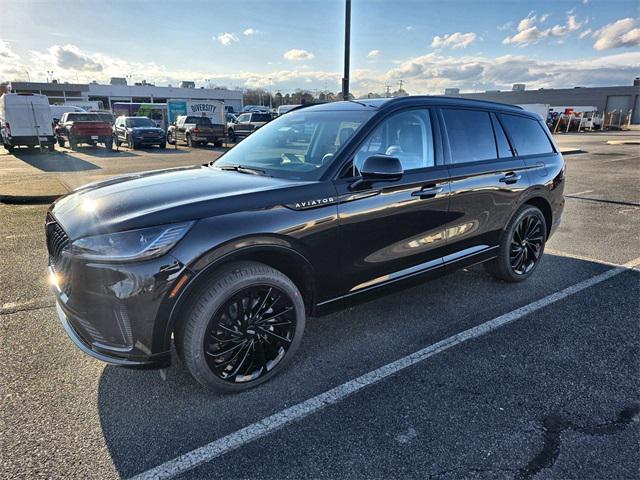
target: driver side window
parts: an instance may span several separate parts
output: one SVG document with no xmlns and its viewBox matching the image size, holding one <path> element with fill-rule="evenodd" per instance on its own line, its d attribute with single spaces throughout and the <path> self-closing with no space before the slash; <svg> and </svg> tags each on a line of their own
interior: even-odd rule
<svg viewBox="0 0 640 480">
<path fill-rule="evenodd" d="M 416 109 L 395 114 L 384 120 L 369 136 L 355 155 L 353 165 L 353 175 L 358 177 L 360 168 L 367 157 L 374 155 L 388 155 L 399 159 L 405 172 L 435 166 L 433 135 L 429 109 Z"/>
</svg>

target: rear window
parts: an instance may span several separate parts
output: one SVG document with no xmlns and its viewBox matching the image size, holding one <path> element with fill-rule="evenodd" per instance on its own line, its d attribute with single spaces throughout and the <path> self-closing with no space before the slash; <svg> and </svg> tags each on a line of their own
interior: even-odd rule
<svg viewBox="0 0 640 480">
<path fill-rule="evenodd" d="M 269 122 L 272 118 L 270 114 L 257 114 L 253 113 L 251 117 L 251 121 L 254 122 Z"/>
<path fill-rule="evenodd" d="M 460 163 L 481 161 L 497 158 L 497 153 L 493 130 L 489 113 L 480 111 L 456 109 L 443 109 L 442 113 L 444 117 L 451 153 L 453 164 Z"/>
<path fill-rule="evenodd" d="M 101 121 L 100 117 L 96 114 L 86 113 L 68 113 L 67 117 L 67 121 L 82 122 L 90 122 Z"/>
<path fill-rule="evenodd" d="M 203 127 L 212 125 L 211 120 L 207 117 L 188 117 L 185 123 L 192 124 L 196 124 L 197 126 L 201 126 Z"/>
<path fill-rule="evenodd" d="M 542 125 L 536 120 L 515 115 L 501 114 L 500 117 L 502 123 L 513 141 L 515 148 L 519 156 L 552 153 L 553 148 L 549 139 L 543 129 Z"/>
</svg>

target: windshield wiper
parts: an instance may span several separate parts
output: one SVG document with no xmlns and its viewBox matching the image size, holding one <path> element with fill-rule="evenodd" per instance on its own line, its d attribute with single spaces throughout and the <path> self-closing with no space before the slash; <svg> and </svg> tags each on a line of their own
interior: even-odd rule
<svg viewBox="0 0 640 480">
<path fill-rule="evenodd" d="M 249 167 L 240 165 L 223 165 L 216 168 L 227 171 L 236 171 L 240 173 L 244 173 L 249 174 L 266 176 L 266 171 Z"/>
</svg>

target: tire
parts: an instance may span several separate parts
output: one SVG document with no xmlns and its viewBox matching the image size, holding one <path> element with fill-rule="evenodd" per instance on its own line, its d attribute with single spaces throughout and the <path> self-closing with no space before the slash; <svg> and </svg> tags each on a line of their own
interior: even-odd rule
<svg viewBox="0 0 640 480">
<path fill-rule="evenodd" d="M 119 148 L 121 146 L 121 142 L 118 139 L 117 135 L 114 135 L 113 138 L 113 142 L 115 145 L 115 146 Z"/>
<path fill-rule="evenodd" d="M 110 138 L 105 140 L 104 145 L 106 149 L 106 150 L 111 151 L 113 150 L 113 138 Z"/>
<path fill-rule="evenodd" d="M 544 252 L 548 228 L 543 214 L 538 208 L 525 204 L 515 213 L 503 233 L 501 238 L 497 257 L 484 265 L 488 272 L 498 279 L 509 282 L 520 282 L 529 278 L 538 267 Z"/>
<path fill-rule="evenodd" d="M 236 392 L 248 389 L 267 381 L 282 370 L 294 355 L 300 344 L 304 332 L 306 315 L 302 296 L 293 282 L 282 273 L 266 265 L 255 262 L 236 262 L 223 267 L 192 298 L 186 318 L 178 325 L 175 336 L 177 351 L 192 376 L 200 383 L 210 389 Z M 259 325 L 271 325 L 266 329 L 247 320 L 247 310 Z M 271 315 L 271 323 L 265 323 L 265 315 Z M 267 302 L 272 302 L 270 307 L 265 309 Z"/>
<path fill-rule="evenodd" d="M 9 153 L 13 153 L 14 149 L 14 146 L 12 145 L 7 144 L 3 144 L 4 147 Z"/>
<path fill-rule="evenodd" d="M 127 147 L 130 149 L 134 150 L 138 147 L 137 146 L 134 140 L 129 136 L 127 138 Z"/>
<path fill-rule="evenodd" d="M 233 129 L 229 129 L 228 132 L 228 137 L 230 142 L 235 143 L 236 143 L 237 139 L 236 135 Z"/>
<path fill-rule="evenodd" d="M 165 143 L 167 142 L 163 143 L 162 143 L 158 145 L 160 147 L 158 148 L 165 149 L 166 149 L 167 144 Z"/>
<path fill-rule="evenodd" d="M 71 150 L 77 150 L 78 146 L 78 144 L 75 138 L 71 136 L 69 136 L 69 143 Z"/>
<path fill-rule="evenodd" d="M 65 141 L 63 137 L 57 137 L 57 142 L 60 147 L 63 148 L 65 147 Z"/>
<path fill-rule="evenodd" d="M 175 143 L 175 141 L 172 136 L 171 133 L 168 133 L 166 139 L 167 143 L 171 145 L 174 145 Z"/>
<path fill-rule="evenodd" d="M 47 150 L 51 153 L 53 153 L 55 152 L 55 148 L 56 142 L 54 141 L 50 141 L 47 146 Z"/>
<path fill-rule="evenodd" d="M 219 148 L 223 146 L 223 141 L 219 140 L 214 142 L 214 147 L 215 147 Z"/>
<path fill-rule="evenodd" d="M 187 135 L 186 138 L 186 143 L 189 148 L 192 148 L 194 143 L 190 135 Z"/>
</svg>

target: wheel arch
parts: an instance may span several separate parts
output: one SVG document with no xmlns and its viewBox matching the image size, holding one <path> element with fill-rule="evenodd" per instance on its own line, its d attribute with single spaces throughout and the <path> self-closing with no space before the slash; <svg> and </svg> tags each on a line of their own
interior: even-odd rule
<svg viewBox="0 0 640 480">
<path fill-rule="evenodd" d="M 181 318 L 188 310 L 190 301 L 222 265 L 238 261 L 254 261 L 268 265 L 288 276 L 301 292 L 307 313 L 311 314 L 314 310 L 316 299 L 316 287 L 313 267 L 304 255 L 290 246 L 274 242 L 264 244 L 264 239 L 251 245 L 234 248 L 237 244 L 228 245 L 224 248 L 219 247 L 206 253 L 194 262 L 195 267 L 195 273 L 180 294 L 173 306 L 165 330 L 164 341 L 168 348 L 171 338 Z M 248 243 L 245 238 L 242 243 Z"/>
<path fill-rule="evenodd" d="M 545 219 L 546 225 L 546 236 L 548 240 L 550 234 L 551 228 L 553 224 L 553 214 L 550 202 L 543 196 L 539 195 L 535 195 L 526 199 L 523 203 L 523 205 L 530 205 L 535 207 L 539 209 L 542 213 Z"/>
</svg>

